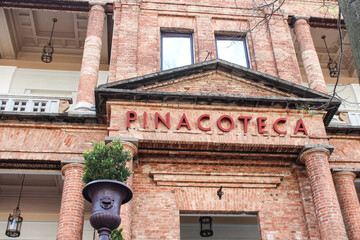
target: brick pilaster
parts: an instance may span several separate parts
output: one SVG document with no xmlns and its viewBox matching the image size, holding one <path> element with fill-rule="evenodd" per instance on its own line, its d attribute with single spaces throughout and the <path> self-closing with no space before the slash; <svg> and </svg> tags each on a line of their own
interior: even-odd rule
<svg viewBox="0 0 360 240">
<path fill-rule="evenodd" d="M 94 106 L 95 102 L 94 90 L 97 85 L 100 60 L 102 44 L 102 39 L 104 27 L 105 17 L 104 7 L 100 5 L 93 5 L 89 13 L 86 39 L 85 40 L 81 70 L 77 96 L 76 110 L 91 110 L 91 107 Z"/>
<path fill-rule="evenodd" d="M 350 240 L 360 239 L 360 206 L 359 201 L 355 187 L 354 181 L 356 174 L 350 171 L 337 171 L 333 173 L 333 176 L 337 194 L 339 201 L 344 220 L 345 226 Z"/>
<path fill-rule="evenodd" d="M 327 90 L 324 78 L 318 57 L 315 48 L 311 34 L 310 30 L 310 26 L 305 18 L 297 18 L 294 27 L 294 32 L 296 36 L 299 45 L 301 56 L 306 74 L 307 80 L 310 88 L 320 91 L 327 94 Z"/>
<path fill-rule="evenodd" d="M 314 203 L 316 216 L 318 221 L 321 239 L 325 240 L 330 239 L 348 239 L 347 236 L 341 212 L 329 166 L 328 160 L 330 153 L 326 148 L 316 147 L 305 151 L 301 154 L 300 159 L 306 166 Z"/>
<path fill-rule="evenodd" d="M 121 206 L 121 208 L 120 215 L 122 220 L 121 223 L 120 227 L 124 228 L 122 232 L 124 239 L 129 240 L 131 239 L 131 225 L 132 221 L 133 205 L 133 201 L 131 201 Z M 132 154 L 133 158 L 130 162 L 128 162 L 126 166 L 133 170 L 133 161 L 134 157 L 136 157 L 137 153 L 137 146 L 134 144 L 130 142 L 121 142 L 124 146 L 125 150 L 129 150 Z M 126 183 L 131 189 L 133 185 L 133 174 L 127 179 Z"/>
<path fill-rule="evenodd" d="M 82 191 L 84 184 L 82 181 L 82 175 L 84 171 L 84 164 L 72 163 L 66 165 L 62 168 L 62 172 L 65 178 L 64 183 L 61 204 L 59 220 L 57 236 L 56 239 L 59 240 L 67 240 L 71 239 L 76 240 L 82 240 L 84 218 L 85 200 L 82 195 Z"/>
</svg>

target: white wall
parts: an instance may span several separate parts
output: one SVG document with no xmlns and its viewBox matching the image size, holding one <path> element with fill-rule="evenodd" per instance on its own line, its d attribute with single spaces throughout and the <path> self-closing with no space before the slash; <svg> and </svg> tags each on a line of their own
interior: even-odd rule
<svg viewBox="0 0 360 240">
<path fill-rule="evenodd" d="M 58 222 L 51 221 L 47 222 L 43 221 L 28 221 L 27 222 L 25 218 L 22 225 L 20 237 L 15 239 L 22 240 L 55 240 L 57 232 Z M 84 221 L 84 225 L 83 238 L 85 240 L 89 240 L 93 239 L 93 229 L 88 221 Z M 0 240 L 7 240 L 12 239 L 5 235 L 5 230 L 7 225 L 7 221 L 0 221 Z"/>
<path fill-rule="evenodd" d="M 12 81 L 14 74 L 17 68 L 12 66 L 0 66 L 0 93 L 4 94 L 5 93 L 9 93 L 10 85 Z"/>
<path fill-rule="evenodd" d="M 73 96 L 73 102 L 77 101 L 76 100 L 76 92 L 77 92 L 80 75 L 80 71 L 68 71 L 50 70 L 28 69 L 24 69 L 18 68 L 15 72 L 11 82 L 10 88 L 7 93 L 16 94 L 46 95 Z M 100 71 L 99 73 L 98 84 L 106 83 L 109 73 L 108 71 Z"/>
</svg>

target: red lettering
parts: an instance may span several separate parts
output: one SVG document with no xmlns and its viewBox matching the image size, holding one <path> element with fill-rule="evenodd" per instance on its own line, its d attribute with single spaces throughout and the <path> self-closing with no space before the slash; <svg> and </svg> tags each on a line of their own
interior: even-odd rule
<svg viewBox="0 0 360 240">
<path fill-rule="evenodd" d="M 274 123 L 273 127 L 276 132 L 280 134 L 285 134 L 288 132 L 286 131 L 282 131 L 278 129 L 278 124 L 281 123 L 286 123 L 287 119 L 285 118 L 281 118 L 277 119 Z"/>
<path fill-rule="evenodd" d="M 204 114 L 200 116 L 197 121 L 197 125 L 200 130 L 205 131 L 210 131 L 211 129 L 211 127 L 209 127 L 207 128 L 202 126 L 201 124 L 201 120 L 205 118 L 210 119 L 210 115 L 208 114 Z"/>
<path fill-rule="evenodd" d="M 177 130 L 179 130 L 181 126 L 186 126 L 188 130 L 191 130 L 191 128 L 186 117 L 185 113 L 184 112 L 177 127 Z"/>
<path fill-rule="evenodd" d="M 243 120 L 245 122 L 243 123 L 244 129 L 244 133 L 247 133 L 248 127 L 248 122 L 253 118 L 250 116 L 242 116 L 238 117 L 239 120 Z"/>
<path fill-rule="evenodd" d="M 295 133 L 296 135 L 299 131 L 303 131 L 305 135 L 308 135 L 308 133 L 302 119 L 299 119 L 297 122 L 295 130 L 294 134 Z"/>
<path fill-rule="evenodd" d="M 131 127 L 130 126 L 130 121 L 135 121 L 137 117 L 137 115 L 135 111 L 127 111 L 127 128 Z"/>
<path fill-rule="evenodd" d="M 158 126 L 159 118 L 161 122 L 169 129 L 170 129 L 170 113 L 169 111 L 166 115 L 166 121 L 162 118 L 158 112 L 155 112 L 155 128 L 158 129 Z"/>
<path fill-rule="evenodd" d="M 147 119 L 147 112 L 144 112 L 143 117 L 143 128 L 146 129 Z"/>
<path fill-rule="evenodd" d="M 232 118 L 228 115 L 223 115 L 218 119 L 217 124 L 218 128 L 222 131 L 226 132 L 231 131 L 234 127 L 234 122 Z M 223 119 L 227 119 L 230 123 L 230 127 L 228 128 L 224 128 L 221 126 L 221 122 Z"/>
<path fill-rule="evenodd" d="M 267 126 L 266 125 L 265 121 L 267 120 L 267 117 L 258 117 L 257 119 L 258 131 L 261 135 L 263 133 L 267 133 L 269 132 L 263 129 Z"/>
</svg>

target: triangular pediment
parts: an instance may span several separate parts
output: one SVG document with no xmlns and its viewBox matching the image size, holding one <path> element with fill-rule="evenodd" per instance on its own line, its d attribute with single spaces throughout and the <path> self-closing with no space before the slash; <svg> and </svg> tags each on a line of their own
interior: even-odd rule
<svg viewBox="0 0 360 240">
<path fill-rule="evenodd" d="M 97 112 L 101 115 L 105 115 L 106 109 L 104 104 L 109 100 L 113 100 L 186 104 L 238 106 L 270 108 L 278 108 L 295 109 L 299 107 L 304 106 L 327 111 L 324 121 L 327 125 L 339 106 L 341 102 L 337 99 L 325 94 L 285 80 L 234 64 L 221 60 L 217 59 L 209 61 L 150 74 L 142 76 L 101 85 L 95 90 Z"/>
<path fill-rule="evenodd" d="M 137 90 L 148 91 L 174 92 L 191 93 L 196 93 L 211 94 L 213 93 L 231 95 L 241 95 L 264 96 L 292 97 L 296 97 L 296 95 L 278 90 L 274 88 L 268 87 L 250 80 L 217 70 L 213 70 L 205 73 L 201 73 L 183 77 L 176 79 L 171 79 L 159 83 L 137 88 Z"/>
</svg>

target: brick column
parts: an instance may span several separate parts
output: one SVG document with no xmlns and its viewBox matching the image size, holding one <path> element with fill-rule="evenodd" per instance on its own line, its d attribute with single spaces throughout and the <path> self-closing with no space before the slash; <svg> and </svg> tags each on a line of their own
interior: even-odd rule
<svg viewBox="0 0 360 240">
<path fill-rule="evenodd" d="M 315 48 L 312 38 L 310 30 L 310 26 L 305 18 L 299 18 L 295 19 L 294 30 L 295 35 L 298 42 L 303 63 L 306 74 L 307 80 L 310 88 L 320 91 L 327 94 L 327 90 L 324 78 L 318 57 Z"/>
<path fill-rule="evenodd" d="M 84 184 L 82 181 L 82 175 L 84 171 L 84 164 L 72 163 L 66 165 L 62 168 L 62 172 L 65 178 L 64 183 L 61 204 L 59 220 L 57 236 L 56 239 L 59 240 L 67 240 L 71 239 L 76 240 L 82 240 L 84 218 L 85 200 L 82 195 L 82 191 Z"/>
<path fill-rule="evenodd" d="M 102 47 L 102 39 L 104 27 L 105 17 L 104 7 L 100 5 L 93 5 L 89 13 L 86 39 L 85 40 L 81 70 L 77 96 L 77 101 L 75 109 L 76 110 L 90 111 L 92 106 L 94 106 L 95 102 L 94 90 L 97 85 L 101 51 Z"/>
<path fill-rule="evenodd" d="M 332 239 L 348 239 L 347 236 L 341 212 L 329 166 L 328 160 L 330 153 L 326 148 L 316 147 L 303 152 L 300 157 L 301 162 L 305 164 L 307 171 L 313 198 L 315 209 L 315 211 L 319 227 L 321 239 L 325 240 Z"/>
<path fill-rule="evenodd" d="M 121 206 L 121 208 L 120 215 L 122 220 L 121 223 L 120 227 L 124 228 L 122 232 L 124 239 L 129 240 L 131 239 L 131 226 L 132 220 L 133 204 L 133 200 L 131 200 L 131 201 Z M 128 162 L 126 166 L 133 170 L 133 160 L 135 156 L 136 158 L 137 152 L 137 146 L 134 144 L 130 142 L 125 141 L 121 143 L 123 144 L 125 149 L 130 151 L 133 157 L 133 159 L 129 162 Z M 131 189 L 133 185 L 133 174 L 127 179 L 126 183 Z"/>
<path fill-rule="evenodd" d="M 333 173 L 333 176 L 337 194 L 339 201 L 344 220 L 345 226 L 350 240 L 360 239 L 360 208 L 359 201 L 355 187 L 354 181 L 356 174 L 350 171 L 337 171 Z"/>
</svg>

